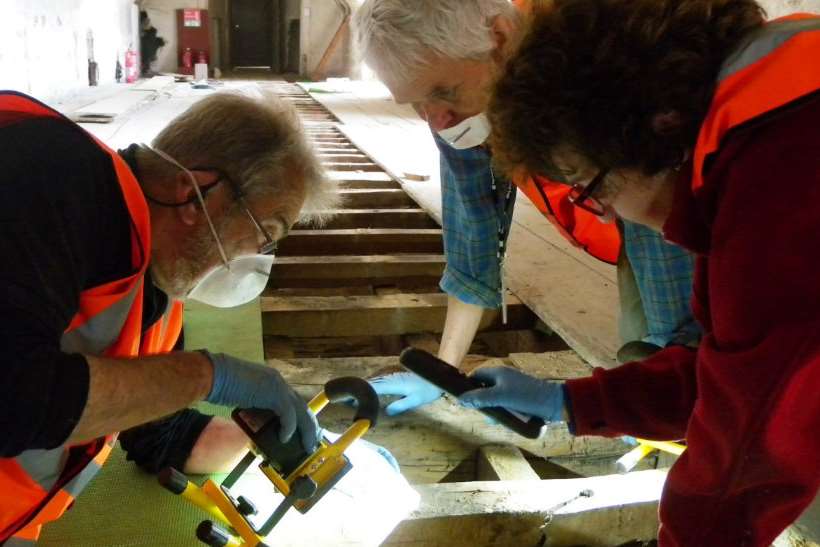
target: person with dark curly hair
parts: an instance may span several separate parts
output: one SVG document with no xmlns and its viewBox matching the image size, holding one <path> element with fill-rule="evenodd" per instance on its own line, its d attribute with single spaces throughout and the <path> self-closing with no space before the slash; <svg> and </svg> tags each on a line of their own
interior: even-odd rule
<svg viewBox="0 0 820 547">
<path fill-rule="evenodd" d="M 495 158 L 508 172 L 523 169 L 546 174 L 569 184 L 574 205 L 599 215 L 611 214 L 652 227 L 698 255 L 692 306 L 705 332 L 700 348 L 673 347 L 612 370 L 596 369 L 591 377 L 559 384 L 530 378 L 512 369 L 489 369 L 478 374 L 495 385 L 463 395 L 462 402 L 471 407 L 498 406 L 567 421 L 575 435 L 632 435 L 656 440 L 686 439 L 688 448 L 669 473 L 660 505 L 660 546 L 767 546 L 794 520 L 816 518 L 820 477 L 820 165 L 820 17 L 800 13 L 767 23 L 754 0 L 558 0 L 535 12 L 526 35 L 497 86 L 489 109 Z"/>
<path fill-rule="evenodd" d="M 569 243 L 599 260 L 617 266 L 619 304 L 618 331 L 622 347 L 611 356 L 622 362 L 643 358 L 669 345 L 697 345 L 702 334 L 689 305 L 694 268 L 694 256 L 643 225 L 628 222 L 602 223 L 597 216 L 572 206 L 567 197 L 569 189 L 544 177 L 527 174 L 509 178 L 492 168 L 492 150 L 484 143 L 491 132 L 485 114 L 493 84 L 524 31 L 522 24 L 533 3 L 527 0 L 364 0 L 353 17 L 358 52 L 400 104 L 409 104 L 429 126 L 440 155 L 442 220 L 446 267 L 439 286 L 449 297 L 438 357 L 456 367 L 462 366 L 486 309 L 504 308 L 504 265 L 517 195 L 519 189 Z M 443 392 L 409 372 L 382 375 L 372 383 L 380 395 L 401 397 L 386 408 L 389 415 L 397 414 L 434 402 Z M 598 362 L 615 366 L 615 360 L 603 355 Z"/>
</svg>

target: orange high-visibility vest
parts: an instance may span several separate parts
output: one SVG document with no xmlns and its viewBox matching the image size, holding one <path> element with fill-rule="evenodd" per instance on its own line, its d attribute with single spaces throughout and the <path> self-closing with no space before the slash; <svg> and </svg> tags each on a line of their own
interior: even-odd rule
<svg viewBox="0 0 820 547">
<path fill-rule="evenodd" d="M 820 55 L 820 16 L 808 14 L 794 14 L 768 23 L 749 41 L 725 62 L 718 77 L 718 84 L 708 113 L 701 127 L 693 157 L 692 189 L 697 192 L 704 184 L 703 177 L 708 168 L 709 157 L 718 152 L 726 136 L 733 130 L 761 120 L 820 92 L 820 64 L 817 60 Z"/>
<path fill-rule="evenodd" d="M 513 182 L 566 239 L 575 246 L 583 249 L 594 257 L 611 264 L 616 264 L 621 248 L 621 238 L 615 223 L 605 224 L 601 223 L 596 216 L 571 204 L 568 199 L 570 187 L 565 184 L 555 182 L 543 176 L 518 175 L 513 177 Z M 526 16 L 532 12 L 533 4 L 532 0 L 513 0 L 513 4 Z"/>
<path fill-rule="evenodd" d="M 182 304 L 174 301 L 159 321 L 143 334 L 142 327 L 143 282 L 151 251 L 149 210 L 140 186 L 127 164 L 117 153 L 89 135 L 101 149 L 111 157 L 131 220 L 131 250 L 133 275 L 81 292 L 78 310 L 61 338 L 61 349 L 68 353 L 82 353 L 120 358 L 141 356 L 169 352 L 177 341 L 182 325 Z M 115 441 L 115 434 L 80 446 L 63 446 L 50 450 L 29 450 L 14 458 L 0 458 L 0 543 L 6 541 L 15 546 L 36 542 L 43 524 L 59 518 L 105 462 Z M 57 112 L 27 96 L 11 92 L 1 92 L 0 97 L 0 128 L 32 118 L 49 117 L 72 123 Z"/>
</svg>

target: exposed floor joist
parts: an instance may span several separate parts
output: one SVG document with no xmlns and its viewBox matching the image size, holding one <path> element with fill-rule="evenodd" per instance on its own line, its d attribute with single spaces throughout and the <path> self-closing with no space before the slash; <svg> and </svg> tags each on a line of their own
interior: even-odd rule
<svg viewBox="0 0 820 547">
<path fill-rule="evenodd" d="M 262 297 L 261 302 L 263 330 L 266 335 L 298 337 L 333 337 L 373 335 L 377 336 L 442 331 L 447 305 L 447 295 L 442 293 L 432 294 L 410 294 L 403 293 L 367 296 Z M 534 324 L 534 315 L 514 297 L 508 297 L 508 328 L 527 328 Z M 500 313 L 487 313 L 479 326 L 484 329 L 500 326 Z"/>
</svg>

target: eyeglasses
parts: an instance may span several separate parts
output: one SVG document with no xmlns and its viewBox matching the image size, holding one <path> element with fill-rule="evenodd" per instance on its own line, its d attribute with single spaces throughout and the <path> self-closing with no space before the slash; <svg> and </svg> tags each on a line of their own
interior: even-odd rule
<svg viewBox="0 0 820 547">
<path fill-rule="evenodd" d="M 268 255 L 273 254 L 277 248 L 277 243 L 273 238 L 269 232 L 262 224 L 248 205 L 241 187 L 236 183 L 226 174 L 218 168 L 208 167 L 196 167 L 189 170 L 193 172 L 212 172 L 216 173 L 218 177 L 212 184 L 207 187 L 208 191 L 213 186 L 222 181 L 226 181 L 231 188 L 238 202 L 244 210 L 257 230 L 262 234 L 266 241 L 260 247 L 257 254 Z"/>
<path fill-rule="evenodd" d="M 220 169 L 212 167 L 201 167 L 187 168 L 162 151 L 154 148 L 148 147 L 153 152 L 176 166 L 188 174 L 196 194 L 184 202 L 178 203 L 168 203 L 149 198 L 153 202 L 161 206 L 174 207 L 179 207 L 198 201 L 203 208 L 207 222 L 217 244 L 223 263 L 227 266 L 229 262 L 220 238 L 212 221 L 205 208 L 204 196 L 221 182 L 226 181 L 234 193 L 237 200 L 249 217 L 252 223 L 266 240 L 258 249 L 258 254 L 265 255 L 271 255 L 276 251 L 277 243 L 251 210 L 246 201 L 241 187 Z M 192 172 L 212 172 L 217 174 L 217 178 L 214 182 L 200 187 L 199 182 Z"/>
<path fill-rule="evenodd" d="M 584 187 L 580 184 L 573 184 L 568 195 L 568 199 L 570 203 L 597 216 L 604 216 L 606 212 L 605 206 L 591 195 L 602 184 L 609 172 L 609 169 L 602 169 L 590 183 Z"/>
</svg>

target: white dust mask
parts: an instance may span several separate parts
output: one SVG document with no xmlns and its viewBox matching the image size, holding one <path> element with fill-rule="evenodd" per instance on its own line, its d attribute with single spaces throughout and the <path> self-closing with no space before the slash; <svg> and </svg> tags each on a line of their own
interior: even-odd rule
<svg viewBox="0 0 820 547">
<path fill-rule="evenodd" d="M 239 201 L 258 229 L 265 235 L 268 242 L 264 247 L 270 247 L 270 254 L 260 254 L 244 255 L 228 260 L 225 249 L 209 214 L 197 180 L 191 171 L 161 150 L 149 148 L 155 153 L 183 171 L 189 179 L 222 259 L 222 264 L 208 271 L 188 293 L 187 298 L 220 308 L 230 308 L 244 304 L 259 296 L 266 287 L 274 260 L 272 252 L 275 244 L 269 234 L 264 230 L 240 196 Z M 173 208 L 181 204 L 162 204 Z M 156 203 L 163 203 L 152 200 Z"/>
<path fill-rule="evenodd" d="M 462 150 L 471 148 L 482 145 L 489 137 L 491 133 L 491 126 L 486 114 L 482 113 L 466 119 L 454 126 L 440 131 L 438 131 L 438 135 L 448 143 L 452 147 L 458 150 Z"/>
<path fill-rule="evenodd" d="M 261 294 L 267 284 L 275 257 L 271 255 L 255 254 L 234 258 L 227 264 L 222 264 L 205 274 L 188 294 L 188 298 L 213 306 L 221 308 L 229 308 L 242 305 L 252 300 Z"/>
</svg>

